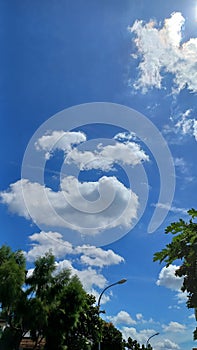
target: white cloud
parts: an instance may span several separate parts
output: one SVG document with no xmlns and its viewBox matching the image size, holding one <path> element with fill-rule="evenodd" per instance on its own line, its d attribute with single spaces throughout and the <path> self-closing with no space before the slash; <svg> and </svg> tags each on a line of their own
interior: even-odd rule
<svg viewBox="0 0 197 350">
<path fill-rule="evenodd" d="M 107 281 L 101 272 L 101 269 L 105 266 L 118 264 L 124 260 L 122 257 L 111 250 L 106 250 L 89 245 L 73 246 L 68 242 L 63 240 L 63 238 L 61 234 L 57 232 L 47 232 L 41 231 L 40 233 L 36 233 L 29 236 L 31 243 L 29 251 L 24 251 L 25 256 L 28 261 L 33 261 L 39 257 L 43 256 L 47 252 L 51 251 L 57 260 L 56 263 L 57 271 L 60 271 L 65 268 L 70 270 L 72 275 L 76 274 L 78 276 L 87 292 L 92 293 L 98 300 L 99 294 L 94 288 L 94 286 L 103 289 L 106 285 Z M 102 299 L 102 304 L 106 303 L 111 297 L 108 295 L 104 295 Z M 80 269 L 73 266 L 75 265 L 79 266 L 83 264 L 86 268 Z M 83 257 L 89 258 L 91 259 L 83 261 Z M 69 255 L 69 258 L 63 260 L 62 258 Z M 29 274 L 33 273 L 33 269 L 29 270 Z M 99 267 L 99 271 L 95 268 Z M 79 260 L 80 255 L 81 259 Z"/>
<path fill-rule="evenodd" d="M 162 203 L 158 203 L 155 205 L 154 206 L 159 208 L 168 210 L 170 212 L 176 213 L 180 213 L 184 215 L 186 215 L 188 210 L 189 209 L 174 207 L 176 206 L 172 206 L 168 204 Z"/>
<path fill-rule="evenodd" d="M 39 233 L 35 233 L 28 237 L 32 243 L 29 251 L 25 252 L 24 253 L 28 261 L 34 261 L 38 257 L 43 256 L 46 252 L 51 251 L 54 256 L 58 259 L 62 258 L 69 254 L 73 256 L 77 256 L 81 255 L 80 260 L 81 264 L 88 266 L 93 266 L 101 268 L 105 266 L 115 265 L 124 262 L 124 258 L 117 254 L 111 249 L 107 250 L 93 246 L 85 245 L 74 247 L 69 242 L 64 240 L 62 235 L 57 232 L 46 232 L 42 231 Z"/>
<path fill-rule="evenodd" d="M 63 257 L 67 254 L 71 254 L 73 252 L 73 248 L 71 244 L 68 242 L 63 240 L 62 236 L 60 233 L 56 232 L 46 232 L 42 231 L 39 233 L 34 233 L 33 235 L 29 236 L 30 241 L 34 242 L 38 242 L 36 243 L 32 243 L 31 246 L 30 250 L 28 252 L 24 252 L 27 260 L 30 261 L 34 261 L 37 257 L 44 256 L 46 252 L 51 251 L 52 254 L 58 259 Z"/>
<path fill-rule="evenodd" d="M 188 173 L 188 169 L 186 163 L 182 157 L 180 158 L 181 157 L 177 157 L 174 159 L 174 163 L 175 167 L 177 167 L 180 171 L 182 174 L 186 174 Z"/>
<path fill-rule="evenodd" d="M 140 76 L 135 86 L 136 89 L 141 88 L 145 93 L 148 88 L 155 87 L 159 89 L 162 89 L 163 72 L 172 74 L 174 77 L 174 84 L 173 91 L 179 92 L 182 89 L 186 87 L 193 92 L 197 92 L 197 72 L 196 68 L 197 60 L 197 38 L 192 38 L 182 44 L 182 28 L 185 20 L 180 12 L 174 12 L 170 18 L 165 19 L 163 27 L 159 28 L 156 28 L 156 24 L 153 20 L 145 24 L 143 21 L 136 20 L 129 30 L 136 35 L 135 41 L 141 61 L 138 67 L 140 72 Z"/>
<path fill-rule="evenodd" d="M 156 343 L 155 350 L 176 350 L 180 349 L 179 345 L 172 341 L 168 339 L 164 339 L 163 341 L 160 341 Z"/>
<path fill-rule="evenodd" d="M 167 267 L 163 267 L 159 274 L 159 277 L 156 283 L 159 286 L 163 286 L 170 289 L 175 291 L 179 291 L 182 286 L 183 282 L 183 277 L 175 276 L 175 272 L 180 267 L 175 265 L 170 265 Z"/>
<path fill-rule="evenodd" d="M 187 300 L 187 292 L 183 292 L 182 293 L 181 288 L 183 284 L 184 277 L 180 277 L 175 275 L 175 273 L 179 266 L 174 265 L 170 265 L 167 267 L 163 267 L 159 274 L 159 277 L 156 283 L 159 286 L 163 286 L 177 292 L 176 295 L 176 299 L 178 300 L 178 304 L 181 304 L 186 302 Z"/>
<path fill-rule="evenodd" d="M 41 150 L 45 151 L 45 158 L 48 159 L 50 158 L 54 150 L 57 149 L 66 152 L 70 151 L 72 149 L 73 145 L 77 145 L 81 143 L 86 141 L 86 137 L 85 134 L 79 131 L 78 132 L 74 132 L 59 130 L 60 131 L 55 130 L 50 132 L 49 132 L 38 139 L 35 145 L 36 150 Z"/>
<path fill-rule="evenodd" d="M 85 245 L 81 246 L 79 246 L 75 248 L 75 252 L 78 253 L 82 253 L 82 255 L 80 259 L 81 263 L 86 265 L 93 266 L 97 266 L 101 268 L 101 267 L 113 265 L 118 264 L 124 261 L 124 258 L 119 255 L 115 253 L 111 249 L 107 250 L 104 250 L 100 248 L 96 248 L 95 246 Z"/>
<path fill-rule="evenodd" d="M 120 142 L 116 142 L 115 144 L 111 145 L 104 146 L 101 144 L 97 146 L 97 150 L 93 151 L 80 151 L 76 148 L 70 151 L 67 156 L 65 160 L 66 164 L 74 163 L 78 166 L 80 170 L 101 169 L 104 171 L 108 171 L 113 169 L 114 164 L 135 165 L 139 164 L 143 161 L 148 161 L 149 158 L 137 143 L 128 141 L 124 143 Z"/>
<path fill-rule="evenodd" d="M 130 337 L 135 340 L 136 340 L 141 344 L 146 344 L 148 338 L 157 332 L 153 329 L 143 329 L 139 331 L 136 328 L 132 327 L 127 327 L 125 326 L 121 328 L 121 331 L 123 335 L 123 338 L 127 340 Z"/>
<path fill-rule="evenodd" d="M 136 321 L 132 319 L 128 312 L 121 310 L 123 311 L 121 311 L 115 316 L 108 316 L 107 319 L 115 325 L 122 325 L 120 324 L 129 325 L 136 324 Z"/>
<path fill-rule="evenodd" d="M 137 313 L 136 316 L 137 321 L 138 320 L 142 320 L 143 319 L 143 315 L 141 313 Z"/>
<path fill-rule="evenodd" d="M 188 300 L 187 296 L 187 292 L 185 292 L 179 291 L 176 295 L 176 299 L 178 300 L 178 304 L 181 304 L 186 303 L 187 299 Z"/>
<path fill-rule="evenodd" d="M 197 120 L 194 120 L 193 123 L 193 134 L 195 138 L 196 142 L 197 140 Z"/>
<path fill-rule="evenodd" d="M 86 269 L 80 270 L 74 267 L 70 260 L 65 259 L 55 263 L 57 264 L 56 265 L 57 271 L 58 273 L 64 269 L 69 269 L 71 273 L 71 275 L 77 275 L 79 278 L 84 288 L 88 293 L 92 293 L 93 289 L 93 285 L 100 288 L 104 288 L 107 282 L 107 281 L 103 274 L 94 269 L 93 270 L 90 266 Z M 104 300 L 108 302 L 108 299 Z"/>
<path fill-rule="evenodd" d="M 132 132 L 121 132 L 117 134 L 114 137 L 114 139 L 120 141 L 125 141 L 123 142 L 127 141 L 136 140 L 137 138 L 136 133 Z"/>
<path fill-rule="evenodd" d="M 162 326 L 164 331 L 167 332 L 175 332 L 175 333 L 179 332 L 183 332 L 186 328 L 186 326 L 177 322 L 171 321 L 168 325 L 164 325 Z"/>
<path fill-rule="evenodd" d="M 69 228 L 85 234 L 95 234 L 103 230 L 109 229 L 120 226 L 130 227 L 134 219 L 137 218 L 138 198 L 136 194 L 126 187 L 114 177 L 102 177 L 96 182 L 79 182 L 74 176 L 67 176 L 62 181 L 62 190 L 57 192 L 47 187 L 23 179 L 11 185 L 8 190 L 0 193 L 1 202 L 6 204 L 11 212 L 15 213 L 28 219 L 31 217 L 37 225 L 44 225 L 55 231 L 59 232 L 59 228 Z"/>
</svg>

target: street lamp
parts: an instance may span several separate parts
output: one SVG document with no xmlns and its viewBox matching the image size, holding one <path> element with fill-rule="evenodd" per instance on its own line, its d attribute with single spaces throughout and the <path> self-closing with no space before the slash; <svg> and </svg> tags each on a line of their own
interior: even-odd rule
<svg viewBox="0 0 197 350">
<path fill-rule="evenodd" d="M 100 313 L 100 305 L 102 296 L 106 290 L 116 285 L 125 283 L 127 281 L 126 279 L 122 279 L 116 282 L 111 284 L 105 288 L 103 290 L 100 295 L 98 299 L 98 305 L 97 303 L 98 307 L 98 313 Z M 101 345 L 99 340 L 98 346 L 98 350 L 102 349 L 101 348 Z"/>
<path fill-rule="evenodd" d="M 152 337 L 159 335 L 159 332 L 158 332 L 154 334 L 148 338 L 146 344 L 146 349 L 148 347 L 149 341 Z"/>
</svg>

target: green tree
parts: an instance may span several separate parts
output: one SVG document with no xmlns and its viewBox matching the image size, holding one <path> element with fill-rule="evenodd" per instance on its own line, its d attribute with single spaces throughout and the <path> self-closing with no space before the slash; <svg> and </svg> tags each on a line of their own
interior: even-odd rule
<svg viewBox="0 0 197 350">
<path fill-rule="evenodd" d="M 77 276 L 72 276 L 68 269 L 58 272 L 54 257 L 50 252 L 35 261 L 33 272 L 29 277 L 27 275 L 25 259 L 21 251 L 13 252 L 9 247 L 3 246 L 0 250 L 0 297 L 1 317 L 5 319 L 6 328 L 1 332 L 0 347 L 1 350 L 18 350 L 22 338 L 28 331 L 35 345 L 34 350 L 44 337 L 46 342 L 45 346 L 45 350 L 54 350 L 73 349 L 70 339 L 75 339 L 75 343 L 79 345 L 78 349 L 88 349 L 85 345 L 86 343 L 90 344 L 96 339 L 97 325 L 100 321 L 97 308 L 93 305 L 95 301 L 93 297 L 88 295 L 84 290 Z M 80 345 L 84 343 L 84 347 Z"/>
<path fill-rule="evenodd" d="M 128 349 L 135 350 L 152 350 L 152 348 L 150 344 L 148 344 L 147 348 L 144 344 L 140 345 L 140 343 L 139 343 L 135 340 L 133 340 L 130 336 L 127 341 L 126 346 Z"/>
<path fill-rule="evenodd" d="M 167 244 L 165 248 L 159 252 L 155 252 L 153 260 L 156 261 L 165 262 L 166 266 L 168 266 L 174 262 L 179 261 L 180 265 L 176 270 L 175 275 L 180 277 L 184 277 L 183 281 L 182 292 L 186 291 L 188 299 L 187 302 L 187 308 L 194 308 L 195 312 L 196 320 L 197 318 L 197 225 L 196 221 L 197 215 L 197 210 L 192 209 L 187 212 L 191 216 L 188 222 L 181 219 L 177 222 L 173 223 L 166 228 L 165 233 L 167 234 L 171 233 L 173 236 L 171 243 Z M 194 332 L 194 339 L 197 339 L 197 327 Z"/>
<path fill-rule="evenodd" d="M 6 350 L 13 349 L 18 349 L 21 340 L 26 331 L 24 328 L 20 318 L 15 319 L 16 312 L 19 308 L 18 301 L 24 298 L 23 284 L 24 285 L 26 273 L 25 266 L 25 260 L 23 255 L 20 250 L 13 252 L 10 248 L 6 246 L 2 246 L 0 249 L 0 297 L 1 315 L 5 320 L 6 326 L 5 330 L 2 334 L 0 342 L 1 348 Z"/>
<path fill-rule="evenodd" d="M 81 311 L 77 322 L 75 326 L 69 334 L 67 339 L 67 343 L 68 349 L 72 350 L 76 350 L 80 349 L 83 350 L 87 350 L 92 349 L 92 344 L 98 344 L 101 322 L 102 324 L 102 319 L 98 317 L 98 307 L 94 305 L 96 301 L 93 295 L 86 294 L 84 301 L 83 307 Z"/>
<path fill-rule="evenodd" d="M 29 295 L 33 294 L 32 302 L 36 306 L 35 310 L 37 310 L 35 320 L 37 321 L 32 323 L 33 327 L 31 325 L 31 334 L 36 342 L 44 337 L 46 340 L 45 350 L 62 350 L 68 341 L 69 335 L 72 330 L 76 325 L 83 307 L 86 294 L 79 280 L 76 276 L 70 276 L 70 272 L 67 268 L 59 272 L 56 271 L 55 258 L 51 253 L 48 253 L 43 257 L 38 258 L 35 263 L 35 268 L 31 276 L 25 281 L 29 286 L 27 292 Z"/>
<path fill-rule="evenodd" d="M 123 339 L 122 334 L 111 322 L 107 322 L 103 321 L 102 330 L 102 339 L 101 344 L 102 344 L 101 348 L 104 350 L 120 350 L 124 349 L 124 343 Z"/>
</svg>

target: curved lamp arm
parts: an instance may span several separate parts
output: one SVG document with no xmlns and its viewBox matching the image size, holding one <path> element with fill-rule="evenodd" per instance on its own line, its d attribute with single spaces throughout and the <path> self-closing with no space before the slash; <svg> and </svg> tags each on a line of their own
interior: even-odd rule
<svg viewBox="0 0 197 350">
<path fill-rule="evenodd" d="M 98 308 L 100 308 L 100 304 L 102 296 L 107 289 L 112 287 L 113 286 L 117 285 L 118 284 L 122 284 L 126 282 L 128 280 L 124 279 L 122 279 L 118 281 L 114 283 L 113 283 L 105 288 L 104 288 L 99 297 L 98 302 Z"/>
<path fill-rule="evenodd" d="M 159 332 L 158 332 L 154 334 L 148 338 L 146 344 L 146 349 L 148 347 L 149 341 L 152 337 L 159 335 Z"/>
</svg>

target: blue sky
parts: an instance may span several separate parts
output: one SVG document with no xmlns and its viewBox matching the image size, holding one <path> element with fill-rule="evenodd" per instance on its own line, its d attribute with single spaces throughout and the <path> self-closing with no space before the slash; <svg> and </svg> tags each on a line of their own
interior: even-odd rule
<svg viewBox="0 0 197 350">
<path fill-rule="evenodd" d="M 58 268 L 68 267 L 78 275 L 87 291 L 93 293 L 98 298 L 99 294 L 106 286 L 123 278 L 128 279 L 125 284 L 113 287 L 101 298 L 106 311 L 105 320 L 114 322 L 126 338 L 130 336 L 143 343 L 155 332 L 161 333 L 150 342 L 156 350 L 173 349 L 187 350 L 193 348 L 192 333 L 196 325 L 192 310 L 188 310 L 185 305 L 186 296 L 180 291 L 182 281 L 174 277 L 175 265 L 165 269 L 157 263 L 152 262 L 154 252 L 161 250 L 170 239 L 164 232 L 166 225 L 181 218 L 187 219 L 186 211 L 192 207 L 196 208 L 196 167 L 195 157 L 197 137 L 196 97 L 197 89 L 197 3 L 193 1 L 150 1 L 147 7 L 146 0 L 56 1 L 22 1 L 1 2 L 1 28 L 2 52 L 0 64 L 1 74 L 1 147 L 0 158 L 1 166 L 0 203 L 1 229 L 0 243 L 9 245 L 14 249 L 24 249 L 30 270 L 35 258 L 51 249 L 56 256 Z"/>
</svg>

